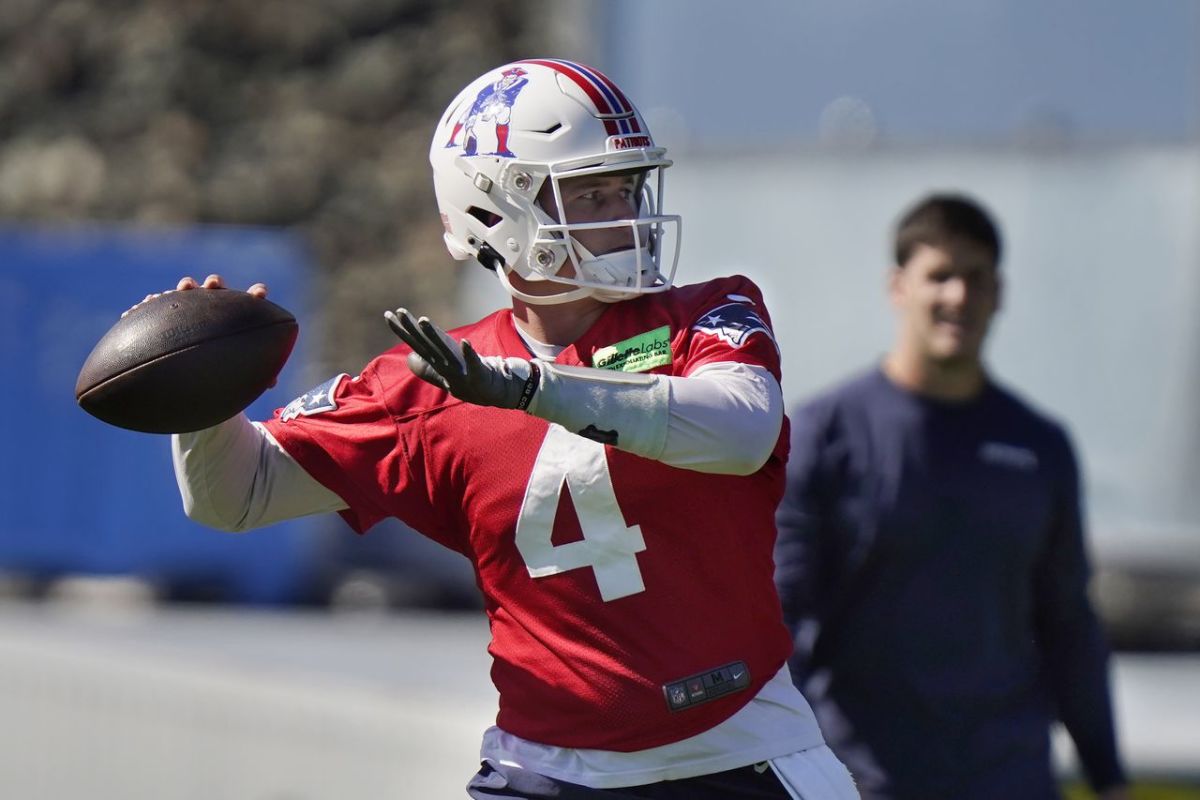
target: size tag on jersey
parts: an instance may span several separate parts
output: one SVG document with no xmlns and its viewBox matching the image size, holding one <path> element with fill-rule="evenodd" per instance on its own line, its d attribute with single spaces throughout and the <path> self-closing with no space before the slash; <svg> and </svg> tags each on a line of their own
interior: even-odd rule
<svg viewBox="0 0 1200 800">
<path fill-rule="evenodd" d="M 627 372 L 640 372 L 670 364 L 672 360 L 670 326 L 664 326 L 595 350 L 592 359 L 592 367 Z"/>
<path fill-rule="evenodd" d="M 672 712 L 683 710 L 747 688 L 750 683 L 749 670 L 744 662 L 738 661 L 665 684 L 663 689 L 668 708 Z"/>
</svg>

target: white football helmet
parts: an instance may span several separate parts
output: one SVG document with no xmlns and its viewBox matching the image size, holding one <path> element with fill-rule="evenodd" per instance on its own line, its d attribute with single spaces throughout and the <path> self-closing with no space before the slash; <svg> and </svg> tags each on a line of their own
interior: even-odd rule
<svg viewBox="0 0 1200 800">
<path fill-rule="evenodd" d="M 595 69 L 560 59 L 532 59 L 510 63 L 486 73 L 466 87 L 445 110 L 429 150 L 436 195 L 450 253 L 456 260 L 476 259 L 496 272 L 509 294 L 533 304 L 559 303 L 590 296 L 609 303 L 670 288 L 678 262 L 681 217 L 661 214 L 663 170 L 671 164 L 664 148 L 656 147 L 641 116 L 617 86 Z M 632 172 L 641 176 L 636 218 L 567 224 L 559 181 L 578 176 Z M 574 231 L 618 227 L 630 228 L 634 245 L 629 249 L 594 256 L 572 236 Z M 548 295 L 523 293 L 508 280 L 511 271 L 528 281 L 548 281 L 564 285 L 564 291 Z M 558 209 L 549 214 L 536 200 L 548 180 Z"/>
</svg>

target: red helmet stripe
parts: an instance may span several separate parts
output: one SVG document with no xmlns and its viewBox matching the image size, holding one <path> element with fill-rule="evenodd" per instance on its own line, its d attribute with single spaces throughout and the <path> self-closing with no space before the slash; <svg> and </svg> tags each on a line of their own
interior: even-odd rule
<svg viewBox="0 0 1200 800">
<path fill-rule="evenodd" d="M 600 71 L 583 65 L 575 64 L 580 69 L 609 89 L 620 107 L 630 114 L 628 121 L 633 133 L 639 133 L 641 130 L 634 107 L 615 83 Z"/>
<path fill-rule="evenodd" d="M 600 115 L 631 114 L 632 110 L 628 108 L 616 108 L 599 88 L 594 80 L 577 65 L 564 61 L 554 61 L 542 59 L 532 59 L 521 62 L 536 64 L 550 68 L 568 77 L 580 87 L 593 103 Z M 616 135 L 619 131 L 617 121 L 605 118 L 604 122 L 609 135 Z M 613 88 L 611 82 L 607 82 L 608 87 Z M 636 121 L 633 127 L 637 128 Z"/>
<path fill-rule="evenodd" d="M 617 85 L 603 73 L 594 68 L 573 62 L 556 61 L 556 63 L 568 64 L 583 73 L 605 89 L 611 104 L 624 113 L 630 114 L 628 118 L 622 120 L 623 127 L 628 129 L 624 132 L 640 133 L 641 129 L 637 117 L 636 110 Z"/>
</svg>

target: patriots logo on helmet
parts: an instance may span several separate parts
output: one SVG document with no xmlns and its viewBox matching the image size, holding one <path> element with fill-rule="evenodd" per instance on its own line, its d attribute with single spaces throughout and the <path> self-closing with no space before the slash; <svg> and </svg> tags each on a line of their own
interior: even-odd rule
<svg viewBox="0 0 1200 800">
<path fill-rule="evenodd" d="M 761 332 L 774 342 L 774 337 L 769 327 L 749 305 L 737 302 L 730 302 L 712 309 L 701 317 L 693 326 L 693 330 L 719 337 L 735 347 L 741 347 L 754 333 Z"/>
<path fill-rule="evenodd" d="M 467 156 L 477 155 L 480 123 L 492 123 L 496 140 L 496 150 L 490 154 L 512 159 L 517 155 L 507 148 L 512 106 L 517 96 L 528 83 L 527 70 L 520 67 L 513 67 L 503 71 L 498 79 L 481 90 L 472 104 L 459 118 L 445 147 L 450 148 L 457 147 L 460 134 L 464 136 L 463 154 Z"/>
<path fill-rule="evenodd" d="M 349 376 L 344 372 L 324 382 L 288 403 L 280 414 L 280 422 L 287 422 L 300 416 L 309 416 L 337 409 L 337 404 L 333 397 L 341 381 Z"/>
</svg>

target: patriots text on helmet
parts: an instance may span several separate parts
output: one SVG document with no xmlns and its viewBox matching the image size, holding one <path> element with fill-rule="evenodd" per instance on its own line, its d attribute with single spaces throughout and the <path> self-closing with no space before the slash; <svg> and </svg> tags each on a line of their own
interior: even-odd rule
<svg viewBox="0 0 1200 800">
<path fill-rule="evenodd" d="M 653 147 L 653 143 L 650 137 L 646 135 L 633 135 L 629 136 L 614 136 L 609 138 L 607 145 L 608 151 L 616 151 L 635 148 L 646 148 Z"/>
</svg>

